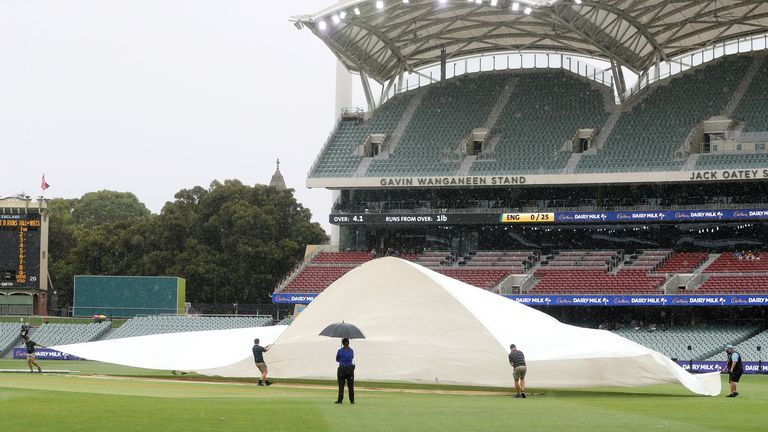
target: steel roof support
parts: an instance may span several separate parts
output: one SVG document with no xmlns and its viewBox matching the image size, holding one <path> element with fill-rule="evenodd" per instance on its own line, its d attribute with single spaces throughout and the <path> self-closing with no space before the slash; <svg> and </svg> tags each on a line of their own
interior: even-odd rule
<svg viewBox="0 0 768 432">
<path fill-rule="evenodd" d="M 371 89 L 367 74 L 360 70 L 360 76 L 361 82 L 364 92 L 368 106 L 368 111 L 371 112 L 376 109 L 376 102 L 374 99 Z"/>
<path fill-rule="evenodd" d="M 626 90 L 626 82 L 624 76 L 623 71 L 621 67 L 615 60 L 611 59 L 611 70 L 613 77 L 613 82 L 621 103 L 623 103 L 624 99 L 624 95 Z"/>
</svg>

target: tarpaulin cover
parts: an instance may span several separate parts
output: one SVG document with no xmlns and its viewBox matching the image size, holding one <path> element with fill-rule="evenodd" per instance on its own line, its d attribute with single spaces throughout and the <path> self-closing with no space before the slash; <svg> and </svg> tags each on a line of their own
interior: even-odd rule
<svg viewBox="0 0 768 432">
<path fill-rule="evenodd" d="M 254 337 L 260 337 L 263 346 L 277 339 L 265 356 L 271 378 L 336 379 L 335 352 L 340 347 L 339 340 L 318 335 L 328 324 L 342 321 L 354 324 L 362 330 L 367 339 L 352 340 L 356 364 L 355 379 L 369 381 L 398 381 L 437 384 L 513 387 L 512 370 L 507 359 L 510 344 L 514 343 L 525 355 L 528 367 L 527 386 L 542 388 L 571 388 L 616 386 L 631 387 L 665 383 L 680 383 L 696 394 L 715 395 L 720 394 L 721 382 L 718 373 L 692 375 L 664 355 L 608 331 L 582 328 L 561 323 L 547 314 L 401 259 L 387 257 L 366 263 L 349 272 L 325 290 L 287 327 L 269 327 L 131 338 L 53 348 L 85 358 L 150 368 L 192 370 L 206 374 L 239 377 L 258 375 L 250 351 Z M 109 355 L 109 360 L 99 352 L 120 350 L 120 356 Z"/>
</svg>

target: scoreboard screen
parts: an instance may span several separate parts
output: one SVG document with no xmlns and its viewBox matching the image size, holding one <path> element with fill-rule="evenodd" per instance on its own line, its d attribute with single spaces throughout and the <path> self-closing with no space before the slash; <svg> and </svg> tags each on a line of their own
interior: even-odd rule
<svg viewBox="0 0 768 432">
<path fill-rule="evenodd" d="M 41 224 L 40 215 L 10 215 L 0 214 L 0 288 L 26 288 L 39 289 L 40 260 L 40 228 Z"/>
</svg>

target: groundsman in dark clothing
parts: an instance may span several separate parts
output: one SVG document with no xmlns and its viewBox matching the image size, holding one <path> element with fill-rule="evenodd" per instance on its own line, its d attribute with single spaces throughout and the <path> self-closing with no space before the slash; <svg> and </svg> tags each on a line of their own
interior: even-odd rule
<svg viewBox="0 0 768 432">
<path fill-rule="evenodd" d="M 266 379 L 267 375 L 268 369 L 263 357 L 263 353 L 267 352 L 271 346 L 263 347 L 259 345 L 260 340 L 257 337 L 254 341 L 254 345 L 252 348 L 255 363 L 261 374 L 261 376 L 258 382 L 257 386 L 270 386 L 272 383 Z"/>
<path fill-rule="evenodd" d="M 743 360 L 740 354 L 735 349 L 735 347 L 729 344 L 726 347 L 725 351 L 728 357 L 727 363 L 724 372 L 729 373 L 729 379 L 730 393 L 725 397 L 735 397 L 739 395 L 737 385 L 743 373 Z"/>
<path fill-rule="evenodd" d="M 517 349 L 515 344 L 510 344 L 510 352 L 508 356 L 509 362 L 513 369 L 513 377 L 515 384 L 516 393 L 514 397 L 519 398 L 526 398 L 525 392 L 525 377 L 527 372 L 527 368 L 523 352 Z"/>
<path fill-rule="evenodd" d="M 45 348 L 44 346 L 37 343 L 33 341 L 26 337 L 23 341 L 24 341 L 26 347 L 27 355 L 27 361 L 31 374 L 33 371 L 33 366 L 37 367 L 38 373 L 42 373 L 41 367 L 37 364 L 36 359 L 36 353 L 35 351 L 37 346 Z"/>
</svg>

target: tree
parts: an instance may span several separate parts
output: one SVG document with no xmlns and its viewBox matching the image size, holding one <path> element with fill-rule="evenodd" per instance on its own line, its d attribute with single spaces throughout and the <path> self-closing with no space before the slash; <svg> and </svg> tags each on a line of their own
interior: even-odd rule
<svg viewBox="0 0 768 432">
<path fill-rule="evenodd" d="M 85 228 L 93 228 L 104 224 L 135 219 L 145 219 L 150 217 L 151 213 L 144 204 L 140 202 L 134 194 L 127 192 L 118 192 L 103 190 L 103 191 L 87 193 L 82 197 L 72 209 L 72 217 L 75 223 Z"/>
<path fill-rule="evenodd" d="M 283 276 L 302 260 L 306 245 L 327 242 L 327 236 L 319 224 L 311 222 L 311 213 L 295 200 L 292 190 L 281 190 L 264 185 L 248 186 L 237 180 L 228 180 L 223 183 L 215 181 L 207 189 L 199 186 L 179 191 L 172 202 L 166 204 L 159 215 L 152 215 L 133 194 L 104 191 L 86 194 L 80 200 L 53 200 L 48 204 L 51 212 L 50 238 L 51 274 L 60 292 L 60 305 L 71 305 L 73 275 L 80 274 L 168 276 L 178 276 L 187 279 L 187 301 L 211 303 L 268 303 L 269 296 Z"/>
<path fill-rule="evenodd" d="M 260 185 L 253 186 L 243 185 L 239 180 L 228 180 L 223 183 L 216 181 L 206 190 L 199 187 L 178 192 L 175 202 L 166 204 L 157 220 L 163 243 L 176 258 L 176 270 L 187 279 L 188 297 L 228 303 L 266 303 L 272 291 L 281 278 L 302 259 L 305 245 L 327 242 L 327 237 L 319 224 L 311 222 L 311 213 L 295 200 L 292 190 L 279 190 L 273 187 Z"/>
</svg>

